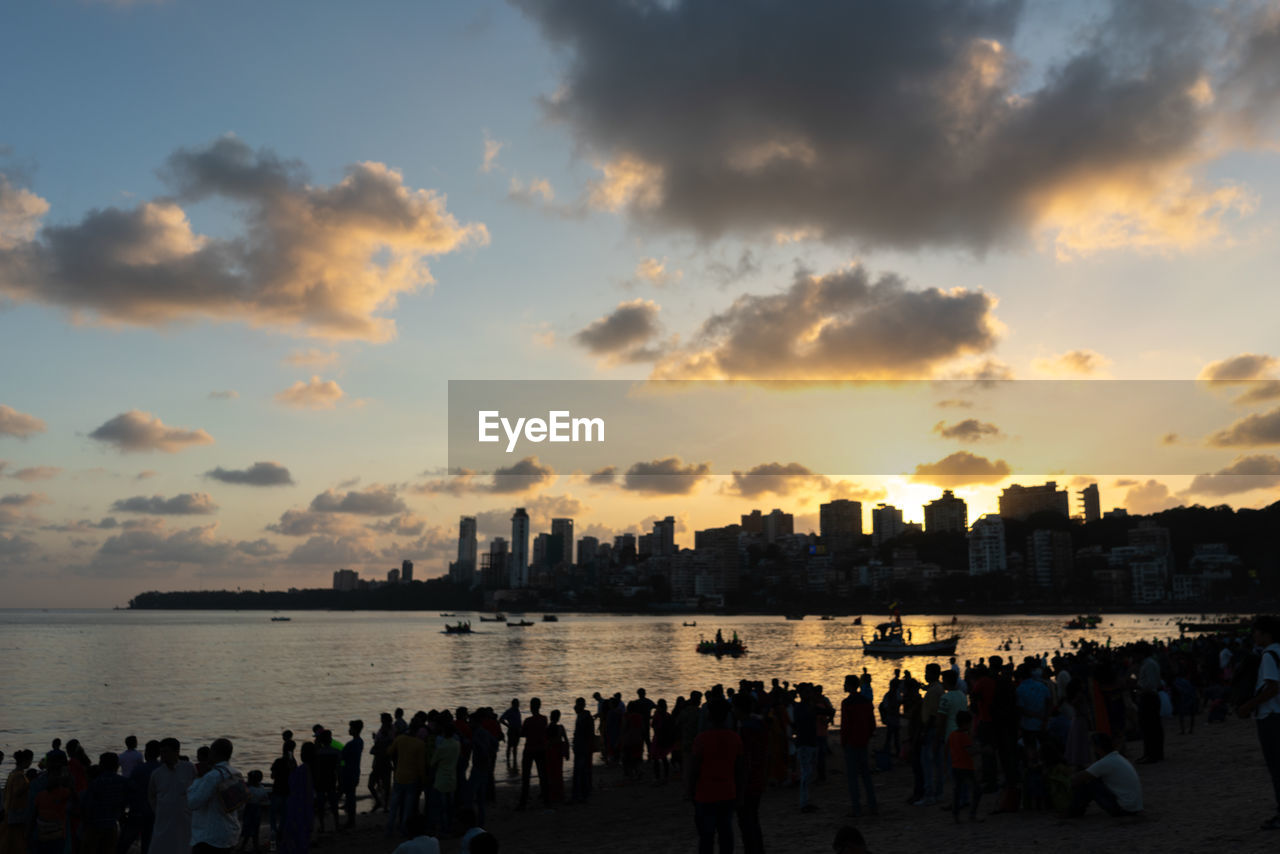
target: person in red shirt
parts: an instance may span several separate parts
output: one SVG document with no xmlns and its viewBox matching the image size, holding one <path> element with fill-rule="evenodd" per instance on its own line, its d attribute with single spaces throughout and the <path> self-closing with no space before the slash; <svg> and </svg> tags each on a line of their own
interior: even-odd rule
<svg viewBox="0 0 1280 854">
<path fill-rule="evenodd" d="M 974 756 L 979 750 L 972 737 L 971 730 L 973 715 L 963 710 L 956 713 L 956 728 L 948 738 L 947 746 L 953 777 L 953 804 L 952 809 L 954 821 L 959 822 L 959 814 L 965 790 L 970 790 L 970 820 L 975 821 L 982 790 L 978 785 L 975 770 Z"/>
<path fill-rule="evenodd" d="M 734 845 L 733 832 L 734 808 L 745 792 L 746 765 L 742 740 L 737 733 L 728 729 L 729 703 L 720 696 L 708 703 L 708 719 L 710 728 L 698 735 L 693 742 L 689 776 L 689 794 L 695 804 L 695 823 L 699 838 L 699 854 L 713 854 L 718 836 L 721 854 L 731 854 Z"/>
<path fill-rule="evenodd" d="M 540 714 L 541 699 L 536 697 L 529 701 L 530 715 L 521 723 L 520 736 L 523 740 L 521 797 L 516 809 L 523 810 L 528 805 L 532 769 L 536 766 L 539 783 L 540 797 L 545 804 L 549 802 L 549 791 L 545 763 L 548 741 L 548 722 L 546 717 Z"/>
<path fill-rule="evenodd" d="M 874 705 L 860 690 L 859 678 L 855 675 L 847 675 L 844 682 L 844 688 L 848 695 L 841 704 L 840 738 L 844 756 L 846 778 L 851 804 L 850 814 L 855 817 L 860 816 L 861 812 L 858 784 L 860 779 L 866 791 L 869 812 L 873 815 L 878 814 L 877 805 L 869 763 L 868 746 L 876 727 Z"/>
</svg>

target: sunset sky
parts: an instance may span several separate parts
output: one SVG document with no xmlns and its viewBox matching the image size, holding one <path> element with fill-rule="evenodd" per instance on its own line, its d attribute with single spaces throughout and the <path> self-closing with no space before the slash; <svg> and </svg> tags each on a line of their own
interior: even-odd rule
<svg viewBox="0 0 1280 854">
<path fill-rule="evenodd" d="M 655 2 L 291 3 L 52 0 L 6 5 L 0 19 L 0 607 L 105 607 L 146 589 L 325 586 L 339 566 L 379 576 L 406 557 L 435 577 L 455 554 L 458 516 L 478 515 L 482 543 L 508 532 L 512 508 L 529 507 L 535 533 L 561 514 L 602 538 L 676 515 L 679 543 L 754 508 L 795 511 L 799 530 L 817 529 L 817 504 L 837 495 L 891 501 L 916 521 L 957 459 L 971 464 L 953 484 L 976 518 L 1012 480 L 1028 428 L 983 407 L 981 379 L 1224 380 L 1188 384 L 1187 404 L 1140 418 L 1097 413 L 1097 440 L 1132 444 L 1139 469 L 1045 473 L 1075 487 L 1098 478 L 1104 505 L 1142 513 L 1188 503 L 1266 506 L 1280 495 L 1280 2 L 1080 2 Z M 921 413 L 915 473 L 829 472 L 822 451 L 761 433 L 755 462 L 686 456 L 655 444 L 607 471 L 522 457 L 507 474 L 451 474 L 447 431 L 448 380 L 950 380 L 976 390 L 962 401 L 941 397 Z M 789 390 L 758 387 L 761 413 L 786 413 Z"/>
</svg>

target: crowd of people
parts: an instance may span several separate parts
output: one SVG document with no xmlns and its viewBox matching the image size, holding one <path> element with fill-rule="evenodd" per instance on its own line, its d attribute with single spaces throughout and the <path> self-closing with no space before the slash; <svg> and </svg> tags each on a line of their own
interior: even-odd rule
<svg viewBox="0 0 1280 854">
<path fill-rule="evenodd" d="M 1000 654 L 964 662 L 928 663 L 918 679 L 909 669 L 898 668 L 879 693 L 869 672 L 846 676 L 842 698 L 832 699 L 821 684 L 745 680 L 655 702 L 643 690 L 578 698 L 567 721 L 557 708 L 544 715 L 540 698 L 513 699 L 500 714 L 492 708 L 385 712 L 366 744 L 363 720 L 349 721 L 343 741 L 319 723 L 305 740 L 286 729 L 271 768 L 244 773 L 232 765 L 233 744 L 224 738 L 197 749 L 191 762 L 175 737 L 139 743 L 130 735 L 122 752 L 103 752 L 94 764 L 79 741 L 55 741 L 38 761 L 31 750 L 17 750 L 4 788 L 0 854 L 126 854 L 137 843 L 145 854 L 248 850 L 309 851 L 324 834 L 348 832 L 356 823 L 358 793 L 363 782 L 384 836 L 399 854 L 438 854 L 442 838 L 458 838 L 460 851 L 485 854 L 499 850 L 497 836 L 482 829 L 497 798 L 497 762 L 505 757 L 505 779 L 518 782 L 515 812 L 535 803 L 545 806 L 592 803 L 596 770 L 659 786 L 674 782 L 692 803 L 699 852 L 732 851 L 737 836 L 747 854 L 764 851 L 761 801 L 771 789 L 788 789 L 798 813 L 815 813 L 814 786 L 827 780 L 836 737 L 847 789 L 848 809 L 823 814 L 853 821 L 837 833 L 836 851 L 865 851 L 858 823 L 891 797 L 921 808 L 945 804 L 956 822 L 1020 810 L 1050 810 L 1078 818 L 1093 804 L 1112 817 L 1139 814 L 1145 809 L 1138 765 L 1164 761 L 1166 720 L 1190 734 L 1202 713 L 1212 723 L 1231 713 L 1255 718 L 1261 751 L 1275 788 L 1276 812 L 1262 827 L 1280 829 L 1280 623 L 1260 616 L 1251 637 L 1216 635 L 1112 645 L 1081 640 L 1061 649 L 1011 660 Z M 876 778 L 897 764 L 911 768 L 911 788 L 891 792 Z M 1128 758 L 1135 741 L 1143 745 L 1137 759 Z"/>
</svg>

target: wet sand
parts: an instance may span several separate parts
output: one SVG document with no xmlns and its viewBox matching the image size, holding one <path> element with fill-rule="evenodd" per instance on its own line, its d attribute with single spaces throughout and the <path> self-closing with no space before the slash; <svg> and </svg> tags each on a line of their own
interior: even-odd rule
<svg viewBox="0 0 1280 854">
<path fill-rule="evenodd" d="M 800 815 L 794 787 L 772 787 L 766 792 L 761 809 L 767 852 L 829 852 L 836 829 L 848 822 L 861 828 L 871 852 L 1058 852 L 1135 852 L 1276 851 L 1280 846 L 1280 832 L 1257 829 L 1274 812 L 1269 779 L 1260 754 L 1253 721 L 1232 719 L 1225 724 L 1204 725 L 1202 716 L 1194 735 L 1180 735 L 1166 723 L 1166 761 L 1139 767 L 1146 810 L 1142 816 L 1114 819 L 1092 807 L 1083 819 L 1067 819 L 1049 811 L 991 815 L 998 796 L 984 796 L 977 824 L 954 824 L 950 812 L 940 807 L 913 807 L 904 803 L 911 790 L 911 769 L 902 766 L 874 775 L 881 815 L 857 820 L 846 818 L 849 802 L 835 736 L 827 781 L 814 787 L 811 799 L 820 810 Z M 564 854 L 568 852 L 608 852 L 612 854 L 686 854 L 697 851 L 692 808 L 679 783 L 625 782 L 620 769 L 596 767 L 594 796 L 590 805 L 512 811 L 519 790 L 503 785 L 505 771 L 500 756 L 498 804 L 490 808 L 488 827 L 499 839 L 503 854 Z M 318 850 L 344 854 L 393 851 L 395 845 L 382 839 L 383 815 L 361 815 L 356 829 L 344 835 L 321 836 Z M 442 839 L 442 854 L 453 854 L 458 848 L 457 839 Z M 1141 742 L 1130 742 L 1128 755 L 1140 754 Z"/>
</svg>

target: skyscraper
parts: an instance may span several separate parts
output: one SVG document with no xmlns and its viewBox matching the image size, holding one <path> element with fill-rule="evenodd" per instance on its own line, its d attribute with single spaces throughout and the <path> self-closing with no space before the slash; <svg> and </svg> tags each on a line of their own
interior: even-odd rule
<svg viewBox="0 0 1280 854">
<path fill-rule="evenodd" d="M 1086 523 L 1097 521 L 1101 518 L 1099 487 L 1097 483 L 1092 483 L 1080 490 L 1079 494 L 1082 506 L 1084 519 Z"/>
<path fill-rule="evenodd" d="M 820 533 L 823 539 L 862 536 L 862 508 L 860 502 L 846 499 L 837 499 L 820 506 Z"/>
<path fill-rule="evenodd" d="M 512 518 L 512 531 L 509 562 L 509 583 L 511 588 L 518 589 L 527 587 L 529 578 L 529 518 L 525 508 L 517 508 Z"/>
<path fill-rule="evenodd" d="M 400 583 L 409 583 L 413 581 L 414 566 L 412 560 L 404 559 L 402 563 L 400 575 Z"/>
<path fill-rule="evenodd" d="M 675 529 L 675 522 L 674 517 L 668 516 L 663 519 L 654 522 L 653 531 L 654 554 L 658 556 L 670 556 L 676 553 L 676 548 L 674 539 Z"/>
<path fill-rule="evenodd" d="M 944 490 L 941 497 L 930 502 L 924 508 L 924 530 L 929 533 L 952 532 L 964 533 L 968 527 L 966 502 L 962 499 L 956 498 L 951 490 Z"/>
<path fill-rule="evenodd" d="M 559 553 L 553 556 L 548 556 L 550 564 L 554 566 L 560 564 L 573 565 L 574 525 L 574 520 L 570 518 L 552 518 L 551 523 L 551 533 L 553 537 L 559 537 L 560 548 Z"/>
<path fill-rule="evenodd" d="M 880 503 L 872 511 L 872 540 L 873 546 L 878 546 L 901 535 L 905 529 L 901 510 L 891 505 Z"/>
<path fill-rule="evenodd" d="M 971 575 L 984 575 L 989 573 L 1007 571 L 1008 565 L 1006 554 L 1004 525 L 1002 517 L 996 514 L 987 514 L 975 521 L 969 533 L 968 541 L 969 549 L 969 567 Z"/>
<path fill-rule="evenodd" d="M 1003 490 L 999 498 L 999 515 L 1004 518 L 1024 521 L 1036 513 L 1047 512 L 1069 518 L 1069 494 L 1067 490 L 1058 490 L 1056 481 L 1049 481 L 1042 485 L 1034 486 L 1011 485 Z"/>
<path fill-rule="evenodd" d="M 464 516 L 460 518 L 457 560 L 450 568 L 451 579 L 456 583 L 470 585 L 475 581 L 474 577 L 477 567 L 476 559 L 477 551 L 477 525 L 475 517 Z"/>
</svg>

